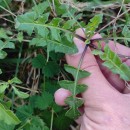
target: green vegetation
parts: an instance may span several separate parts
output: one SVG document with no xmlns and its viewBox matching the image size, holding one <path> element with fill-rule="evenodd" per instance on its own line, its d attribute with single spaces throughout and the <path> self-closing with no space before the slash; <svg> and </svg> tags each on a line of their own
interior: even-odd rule
<svg viewBox="0 0 130 130">
<path fill-rule="evenodd" d="M 78 109 L 83 103 L 83 99 L 76 96 L 87 90 L 87 86 L 83 84 L 78 84 L 78 80 L 85 77 L 87 78 L 91 73 L 79 69 L 82 63 L 82 57 L 77 68 L 67 65 L 64 56 L 66 54 L 75 54 L 78 50 L 73 42 L 73 38 L 76 37 L 75 30 L 79 28 L 85 28 L 84 32 L 86 36 L 86 46 L 90 46 L 92 42 L 91 37 L 97 32 L 102 34 L 103 39 L 98 39 L 99 45 L 93 52 L 95 55 L 99 55 L 102 60 L 106 62 L 102 63 L 111 70 L 114 74 L 119 74 L 122 79 L 126 81 L 130 81 L 130 68 L 121 61 L 119 57 L 121 55 L 112 52 L 108 46 L 106 46 L 103 52 L 100 46 L 100 41 L 105 40 L 107 44 L 109 39 L 112 39 L 121 43 L 129 47 L 130 37 L 130 18 L 128 4 L 129 1 L 118 1 L 114 0 L 110 1 L 100 1 L 92 0 L 94 1 L 79 0 L 63 3 L 59 0 L 13 0 L 0 0 L 0 77 L 0 130 L 71 130 L 70 125 L 76 126 L 74 119 L 81 115 Z M 54 101 L 54 94 L 56 90 L 61 87 L 67 89 L 73 94 L 65 100 L 67 107 L 58 106 Z M 84 6 L 78 2 L 85 2 Z"/>
</svg>

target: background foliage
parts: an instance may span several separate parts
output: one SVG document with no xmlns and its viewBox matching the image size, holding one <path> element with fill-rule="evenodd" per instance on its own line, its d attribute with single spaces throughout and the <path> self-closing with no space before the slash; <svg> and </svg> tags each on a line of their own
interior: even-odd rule
<svg viewBox="0 0 130 130">
<path fill-rule="evenodd" d="M 75 95 L 85 90 L 86 90 L 86 86 L 82 85 L 76 85 L 75 87 L 80 88 L 75 91 L 73 87 L 68 86 L 74 86 L 75 79 L 72 77 L 76 74 L 77 70 L 69 66 L 63 66 L 66 62 L 64 58 L 64 54 L 73 54 L 77 52 L 77 48 L 73 42 L 74 33 L 77 28 L 86 28 L 86 35 L 89 39 L 85 42 L 90 44 L 90 39 L 95 31 L 100 32 L 105 39 L 107 44 L 108 42 L 107 38 L 113 39 L 129 47 L 130 33 L 129 26 L 130 28 L 129 4 L 129 0 L 125 1 L 114 0 L 110 1 L 106 0 L 99 1 L 93 0 L 77 0 L 73 1 L 45 0 L 0 0 L 0 76 L 0 130 L 37 130 L 65 130 L 76 129 L 76 125 L 73 119 L 69 118 L 65 114 L 68 107 L 59 107 L 54 101 L 54 92 L 61 87 L 68 89 L 72 92 L 74 96 L 70 98 L 67 103 L 71 106 L 69 107 L 77 110 L 77 106 L 74 107 L 69 101 L 73 100 L 74 105 L 77 101 Z M 117 54 L 113 53 L 107 46 L 102 53 L 99 46 L 99 49 L 92 53 L 100 56 L 101 59 L 105 61 L 104 64 L 115 73 L 120 75 L 123 80 L 128 81 L 130 80 L 130 68 L 121 62 Z M 81 71 L 76 79 L 82 78 L 89 75 L 87 72 Z M 103 14 L 103 23 L 100 17 L 98 14 Z M 72 111 L 69 115 L 73 118 Z M 95 20 L 93 17 L 96 15 Z M 83 4 L 78 2 L 84 2 Z M 102 22 L 102 24 L 98 24 Z"/>
</svg>

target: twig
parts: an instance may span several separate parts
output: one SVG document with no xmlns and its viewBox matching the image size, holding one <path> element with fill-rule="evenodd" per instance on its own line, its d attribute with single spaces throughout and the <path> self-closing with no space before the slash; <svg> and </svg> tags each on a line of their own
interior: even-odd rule
<svg viewBox="0 0 130 130">
<path fill-rule="evenodd" d="M 108 26 L 116 21 L 117 19 L 121 17 L 126 13 L 130 11 L 130 7 L 128 10 L 124 12 L 120 15 L 114 19 L 106 25 L 96 32 L 99 33 L 100 32 Z"/>
<path fill-rule="evenodd" d="M 15 85 L 16 87 L 26 90 L 37 93 L 40 93 L 38 91 L 31 89 L 19 86 L 20 85 Z"/>
<path fill-rule="evenodd" d="M 17 17 L 15 14 L 5 8 L 0 5 L 0 8 L 11 14 L 13 16 Z"/>
</svg>

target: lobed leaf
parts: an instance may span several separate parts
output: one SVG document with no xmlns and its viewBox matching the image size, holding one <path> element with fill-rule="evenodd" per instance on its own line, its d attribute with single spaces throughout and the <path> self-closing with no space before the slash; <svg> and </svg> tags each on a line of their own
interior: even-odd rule
<svg viewBox="0 0 130 130">
<path fill-rule="evenodd" d="M 42 54 L 38 54 L 35 58 L 32 59 L 32 66 L 36 68 L 41 68 L 42 70 L 43 66 L 45 66 L 46 61 L 45 56 L 44 58 Z"/>
<path fill-rule="evenodd" d="M 66 116 L 71 117 L 69 118 L 75 119 L 79 117 L 80 115 L 80 113 L 78 109 L 84 102 L 81 98 L 73 98 L 73 96 L 69 97 L 65 100 L 65 103 L 69 105 L 70 107 L 70 109 L 66 112 Z"/>
<path fill-rule="evenodd" d="M 46 92 L 43 92 L 41 96 L 35 96 L 35 104 L 34 102 L 35 108 L 39 108 L 40 110 L 44 110 L 48 108 L 52 103 L 53 102 L 53 98 L 52 95 Z"/>
<path fill-rule="evenodd" d="M 59 67 L 60 67 L 57 63 L 53 61 L 51 61 L 47 62 L 47 63 L 42 69 L 43 74 L 47 77 L 53 77 L 53 76 L 58 74 L 60 70 Z"/>
</svg>

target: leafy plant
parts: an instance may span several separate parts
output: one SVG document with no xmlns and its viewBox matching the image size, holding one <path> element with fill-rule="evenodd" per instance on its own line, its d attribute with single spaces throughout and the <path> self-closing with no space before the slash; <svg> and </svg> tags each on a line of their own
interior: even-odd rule
<svg viewBox="0 0 130 130">
<path fill-rule="evenodd" d="M 80 115 L 80 111 L 79 113 L 78 109 L 82 104 L 83 106 L 83 99 L 76 97 L 76 95 L 80 93 L 85 91 L 87 87 L 87 86 L 83 84 L 77 85 L 77 81 L 76 82 L 74 81 L 63 80 L 59 82 L 60 86 L 64 88 L 69 90 L 70 91 L 72 95 L 66 99 L 65 103 L 69 105 L 70 107 L 71 108 L 67 111 L 66 116 L 67 116 L 74 119 L 78 117 Z M 71 66 L 65 65 L 65 70 L 70 73 L 74 76 L 75 80 L 79 80 L 80 79 L 86 77 L 90 75 L 88 72 L 81 70 L 80 69 L 77 73 L 77 69 Z"/>
<path fill-rule="evenodd" d="M 58 0 L 38 1 L 32 0 L 24 1 L 0 0 L 0 23 L 1 21 L 0 30 L 0 73 L 1 77 L 0 82 L 0 130 L 23 130 L 31 130 L 35 129 L 42 130 L 66 130 L 70 129 L 70 125 L 73 125 L 74 121 L 80 114 L 78 108 L 85 102 L 78 95 L 87 90 L 87 85 L 79 84 L 77 81 L 90 75 L 90 73 L 80 69 L 85 52 L 92 42 L 91 37 L 96 33 L 98 28 L 105 26 L 113 20 L 110 16 L 112 12 L 106 9 L 112 1 L 102 2 L 103 1 L 98 2 L 92 1 L 87 4 L 87 8 L 84 10 L 80 10 L 76 7 L 76 3 L 71 4 L 67 3 L 62 3 Z M 104 60 L 104 65 L 106 66 L 116 74 L 119 74 L 122 79 L 126 81 L 130 81 L 129 68 L 120 59 L 117 54 L 111 51 L 109 47 L 105 46 L 104 51 L 100 48 L 96 48 L 99 50 L 94 50 L 94 53 L 99 55 L 102 60 Z M 74 36 L 85 41 L 86 46 L 80 60 L 77 68 L 67 65 L 64 57 L 65 54 L 75 54 L 78 50 L 73 41 Z M 122 43 L 123 41 L 128 47 L 130 39 L 129 36 L 129 15 L 128 12 L 125 16 L 127 22 L 125 23 L 124 17 L 120 18 L 118 23 L 117 18 L 116 21 L 118 30 L 117 35 L 121 37 L 114 37 L 115 40 L 119 39 Z M 53 98 L 55 91 L 61 87 L 67 89 L 71 92 L 71 96 L 66 99 L 65 102 L 69 106 L 64 108 L 64 107 L 57 106 Z M 109 24 L 109 26 L 101 31 L 106 38 L 111 40 L 114 32 L 113 26 Z M 86 38 L 82 38 L 74 33 L 77 28 L 81 28 L 85 34 Z M 119 8 L 114 9 L 114 5 L 112 11 L 116 14 Z M 127 11 L 127 3 L 123 6 Z M 99 10 L 100 14 L 94 12 Z M 102 40 L 103 39 L 99 39 L 95 41 Z M 102 25 L 99 24 L 103 21 Z M 120 30 L 124 30 L 121 33 Z M 121 17 L 119 16 L 115 18 Z"/>
</svg>

